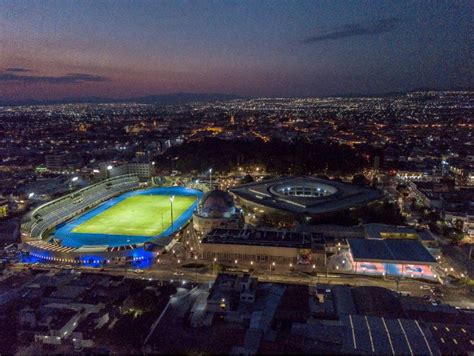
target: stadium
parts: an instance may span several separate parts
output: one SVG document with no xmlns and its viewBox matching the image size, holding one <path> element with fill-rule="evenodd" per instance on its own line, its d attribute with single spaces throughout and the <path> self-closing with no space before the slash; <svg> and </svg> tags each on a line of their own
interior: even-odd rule
<svg viewBox="0 0 474 356">
<path fill-rule="evenodd" d="M 202 195 L 201 191 L 183 187 L 159 187 L 140 189 L 139 180 L 136 175 L 126 175 L 108 179 L 47 203 L 35 209 L 25 217 L 22 227 L 23 250 L 28 257 L 49 261 L 98 265 L 114 261 L 137 261 L 148 260 L 154 256 L 154 250 L 165 248 L 170 242 L 174 234 L 188 223 Z"/>
<path fill-rule="evenodd" d="M 275 216 L 279 218 L 301 216 L 313 216 L 327 214 L 363 205 L 380 198 L 381 194 L 376 190 L 340 182 L 306 176 L 300 177 L 288 177 L 248 184 L 231 189 L 238 202 L 252 211 L 270 216 Z"/>
</svg>

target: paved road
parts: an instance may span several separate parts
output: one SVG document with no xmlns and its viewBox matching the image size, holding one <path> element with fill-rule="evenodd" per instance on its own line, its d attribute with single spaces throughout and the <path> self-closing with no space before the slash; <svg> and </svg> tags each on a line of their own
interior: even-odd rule
<svg viewBox="0 0 474 356">
<path fill-rule="evenodd" d="M 426 290 L 420 289 L 420 286 L 427 283 L 411 279 L 405 279 L 399 280 L 397 285 L 397 280 L 393 279 L 363 276 L 357 275 L 330 275 L 327 278 L 324 273 L 319 276 L 310 276 L 300 273 L 293 272 L 281 273 L 256 272 L 251 274 L 259 279 L 258 280 L 262 282 L 283 283 L 313 285 L 317 283 L 340 284 L 345 284 L 353 286 L 377 286 L 395 290 L 407 292 L 414 296 L 422 296 L 427 294 Z M 113 267 L 100 269 L 96 268 L 76 268 L 84 272 L 123 276 L 129 278 L 137 278 L 153 280 L 165 280 L 186 283 L 190 282 L 197 283 L 207 283 L 215 280 L 216 275 L 212 273 L 191 271 L 167 266 L 164 270 L 154 266 L 153 269 L 141 270 L 142 272 L 137 273 L 130 269 Z M 467 308 L 474 309 L 474 294 L 466 288 L 460 288 L 438 285 L 444 295 L 443 302 L 462 308 Z M 45 270 L 58 269 L 60 267 L 44 267 L 39 265 L 34 268 Z M 16 265 L 11 269 L 18 270 L 25 268 L 20 265 Z"/>
<path fill-rule="evenodd" d="M 463 274 L 468 275 L 472 279 L 474 279 L 474 265 L 473 261 L 469 259 L 468 250 L 466 247 L 464 250 L 462 246 L 445 245 L 447 246 L 443 246 L 443 251 L 448 259 L 449 259 L 451 263 L 458 271 L 462 271 Z"/>
</svg>

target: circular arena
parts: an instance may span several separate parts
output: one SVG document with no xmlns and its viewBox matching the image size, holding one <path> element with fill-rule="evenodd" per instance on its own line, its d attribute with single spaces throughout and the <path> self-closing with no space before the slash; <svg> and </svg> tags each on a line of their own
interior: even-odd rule
<svg viewBox="0 0 474 356">
<path fill-rule="evenodd" d="M 181 229 L 191 218 L 202 195 L 201 191 L 183 187 L 159 187 L 144 189 L 139 189 L 138 177 L 132 175 L 111 178 L 45 204 L 33 210 L 26 218 L 22 226 L 23 251 L 29 257 L 50 261 L 99 265 L 116 261 L 138 261 L 154 258 L 153 250 L 167 246 L 175 233 Z"/>
<path fill-rule="evenodd" d="M 300 177 L 288 177 L 248 184 L 231 189 L 231 191 L 237 198 L 240 204 L 260 213 L 273 213 L 297 215 L 317 215 L 330 213 L 343 210 L 371 202 L 380 198 L 382 194 L 376 190 L 350 184 L 307 176 Z"/>
</svg>

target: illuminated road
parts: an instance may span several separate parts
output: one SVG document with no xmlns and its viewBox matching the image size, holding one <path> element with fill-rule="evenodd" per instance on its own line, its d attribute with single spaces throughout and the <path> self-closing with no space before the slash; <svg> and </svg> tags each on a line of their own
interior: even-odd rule
<svg viewBox="0 0 474 356">
<path fill-rule="evenodd" d="M 311 276 L 300 273 L 290 272 L 282 273 L 257 271 L 252 273 L 259 281 L 265 282 L 314 285 L 317 283 L 340 284 L 345 284 L 353 286 L 377 286 L 397 290 L 397 281 L 393 279 L 384 279 L 376 277 L 372 277 L 356 275 L 330 275 L 327 277 L 323 274 L 319 276 Z M 154 265 L 152 269 L 140 270 L 140 272 L 129 268 L 112 267 L 103 269 L 88 267 L 74 268 L 83 272 L 122 276 L 129 278 L 157 280 L 164 280 L 178 282 L 207 283 L 215 280 L 216 275 L 208 272 L 190 271 L 183 268 L 171 266 L 158 266 Z M 442 302 L 456 307 L 474 309 L 474 295 L 466 288 L 437 285 L 442 291 L 444 295 Z M 428 283 L 411 279 L 403 279 L 398 281 L 398 291 L 408 292 L 413 296 L 422 296 L 429 293 L 425 290 L 420 289 L 420 286 Z M 60 266 L 49 266 L 36 265 L 35 269 L 48 271 L 53 270 L 60 270 Z M 26 268 L 19 264 L 10 268 L 17 271 Z"/>
</svg>

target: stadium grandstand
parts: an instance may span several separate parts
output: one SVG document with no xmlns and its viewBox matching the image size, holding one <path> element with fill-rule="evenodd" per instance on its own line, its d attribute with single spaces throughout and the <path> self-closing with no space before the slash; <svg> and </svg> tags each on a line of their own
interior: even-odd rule
<svg viewBox="0 0 474 356">
<path fill-rule="evenodd" d="M 110 178 L 44 204 L 34 209 L 24 217 L 21 227 L 21 233 L 23 244 L 23 250 L 34 256 L 43 257 L 47 260 L 55 258 L 69 262 L 74 261 L 66 258 L 67 254 L 76 250 L 76 248 L 61 246 L 46 236 L 46 232 L 58 225 L 77 216 L 107 200 L 128 191 L 139 188 L 139 180 L 135 173 L 121 176 Z"/>
<path fill-rule="evenodd" d="M 111 178 L 64 196 L 35 208 L 32 212 L 25 217 L 22 226 L 22 237 L 23 241 L 27 241 L 31 239 L 42 239 L 44 232 L 65 221 L 123 192 L 138 188 L 138 176 L 131 174 L 122 176 Z"/>
</svg>

